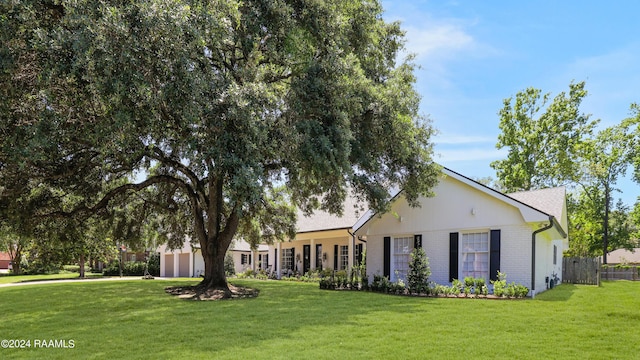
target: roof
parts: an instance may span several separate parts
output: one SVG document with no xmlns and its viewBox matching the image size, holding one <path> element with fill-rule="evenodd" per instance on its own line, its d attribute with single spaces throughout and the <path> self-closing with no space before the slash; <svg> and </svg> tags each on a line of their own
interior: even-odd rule
<svg viewBox="0 0 640 360">
<path fill-rule="evenodd" d="M 640 248 L 636 248 L 631 251 L 625 249 L 621 249 L 615 250 L 607 254 L 607 262 L 610 264 L 623 264 L 625 263 L 640 264 Z"/>
<path fill-rule="evenodd" d="M 567 235 L 560 222 L 562 218 L 566 195 L 564 187 L 558 187 L 554 188 L 506 194 L 480 183 L 472 179 L 445 167 L 442 168 L 443 175 L 452 177 L 476 189 L 514 206 L 518 207 L 525 220 L 529 222 L 539 218 L 541 215 L 548 216 L 552 216 L 552 224 L 564 238 Z M 370 212 L 356 223 L 353 229 L 358 230 L 374 217 L 375 213 Z"/>
<path fill-rule="evenodd" d="M 250 252 L 251 250 L 250 244 L 244 240 L 243 239 L 239 239 L 232 242 L 230 246 L 229 250 L 234 251 L 241 251 Z M 260 252 L 263 251 L 268 251 L 268 245 L 262 244 L 258 244 L 257 248 L 256 250 Z"/>
<path fill-rule="evenodd" d="M 556 187 L 552 188 L 542 189 L 537 190 L 525 191 L 507 194 L 506 195 L 532 207 L 542 211 L 553 216 L 557 219 L 561 219 L 566 200 L 566 191 L 564 187 Z"/>
<path fill-rule="evenodd" d="M 11 260 L 10 256 L 9 254 L 4 252 L 0 252 L 0 261 L 6 261 Z"/>
<path fill-rule="evenodd" d="M 343 204 L 343 216 L 334 215 L 322 210 L 315 210 L 311 215 L 307 216 L 300 210 L 298 210 L 296 228 L 298 233 L 343 229 L 351 229 L 361 216 L 367 212 L 367 207 L 356 199 L 353 195 L 348 195 Z"/>
</svg>

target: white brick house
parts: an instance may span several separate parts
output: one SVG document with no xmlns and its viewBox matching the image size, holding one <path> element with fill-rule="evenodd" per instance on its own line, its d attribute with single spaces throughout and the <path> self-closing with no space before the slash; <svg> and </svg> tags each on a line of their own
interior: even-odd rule
<svg viewBox="0 0 640 360">
<path fill-rule="evenodd" d="M 495 278 L 498 270 L 506 274 L 509 282 L 515 281 L 530 288 L 532 296 L 546 289 L 548 279 L 554 275 L 561 277 L 563 251 L 568 248 L 566 198 L 565 188 L 556 188 L 511 194 L 507 195 L 489 188 L 464 176 L 445 168 L 439 184 L 433 189 L 435 197 L 420 199 L 421 207 L 411 209 L 401 193 L 393 200 L 391 212 L 380 215 L 370 215 L 355 226 L 355 236 L 366 241 L 367 251 L 367 273 L 371 281 L 375 274 L 389 276 L 393 282 L 404 275 L 408 269 L 409 254 L 415 246 L 422 246 L 429 260 L 432 273 L 431 280 L 440 284 L 449 284 L 453 278 L 462 279 L 467 276 L 482 277 L 488 282 Z"/>
</svg>

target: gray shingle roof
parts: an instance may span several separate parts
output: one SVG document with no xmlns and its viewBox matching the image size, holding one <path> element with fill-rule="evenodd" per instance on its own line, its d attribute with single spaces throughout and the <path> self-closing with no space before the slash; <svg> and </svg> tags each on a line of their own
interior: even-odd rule
<svg viewBox="0 0 640 360">
<path fill-rule="evenodd" d="M 339 216 L 333 215 L 325 211 L 319 210 L 314 211 L 309 217 L 305 216 L 299 209 L 297 216 L 297 231 L 300 233 L 325 230 L 342 229 L 346 228 L 351 229 L 360 217 L 367 211 L 367 207 L 361 203 L 353 196 L 347 196 L 343 205 L 343 215 Z"/>
<path fill-rule="evenodd" d="M 563 210 L 565 203 L 565 199 L 566 191 L 565 187 L 556 187 L 554 188 L 550 188 L 537 190 L 518 192 L 509 194 L 505 194 L 514 199 L 552 216 L 559 220 L 562 218 Z"/>
</svg>

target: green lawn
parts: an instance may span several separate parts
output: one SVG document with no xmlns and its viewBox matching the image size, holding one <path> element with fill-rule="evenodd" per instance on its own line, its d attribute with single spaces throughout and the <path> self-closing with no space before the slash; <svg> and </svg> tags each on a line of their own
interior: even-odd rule
<svg viewBox="0 0 640 360">
<path fill-rule="evenodd" d="M 79 277 L 79 273 L 66 272 L 61 273 L 41 275 L 20 275 L 4 274 L 0 274 L 0 284 L 15 283 L 25 282 L 40 281 L 52 280 L 71 279 L 76 279 Z M 87 277 L 94 278 L 102 277 L 102 273 L 91 273 L 87 272 L 86 275 Z"/>
<path fill-rule="evenodd" d="M 28 339 L 32 341 L 31 349 L 0 349 L 0 358 L 83 358 L 209 359 L 214 358 L 243 359 L 347 359 L 351 358 L 444 359 L 636 359 L 640 350 L 640 282 L 606 282 L 600 287 L 563 285 L 529 300 L 442 299 L 399 297 L 374 293 L 322 291 L 317 289 L 317 284 L 242 280 L 234 283 L 261 289 L 260 297 L 253 299 L 211 302 L 198 302 L 179 300 L 163 293 L 164 286 L 190 283 L 187 281 L 136 280 L 120 281 L 47 284 L 0 288 L 1 339 Z M 34 339 L 73 340 L 74 349 L 33 348 Z"/>
</svg>

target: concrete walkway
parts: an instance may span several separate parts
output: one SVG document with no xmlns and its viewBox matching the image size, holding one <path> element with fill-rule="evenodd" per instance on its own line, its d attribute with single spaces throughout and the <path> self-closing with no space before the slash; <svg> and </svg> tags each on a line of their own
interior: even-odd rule
<svg viewBox="0 0 640 360">
<path fill-rule="evenodd" d="M 47 284 L 58 283 L 81 282 L 93 282 L 110 281 L 141 280 L 145 280 L 139 276 L 125 276 L 123 277 L 106 277 L 90 278 L 82 279 L 78 278 L 47 280 L 43 280 L 27 281 L 11 283 L 4 284 L 0 284 L 0 288 L 5 287 L 18 286 Z M 166 278 L 156 277 L 151 280 L 170 280 L 173 278 Z"/>
</svg>

